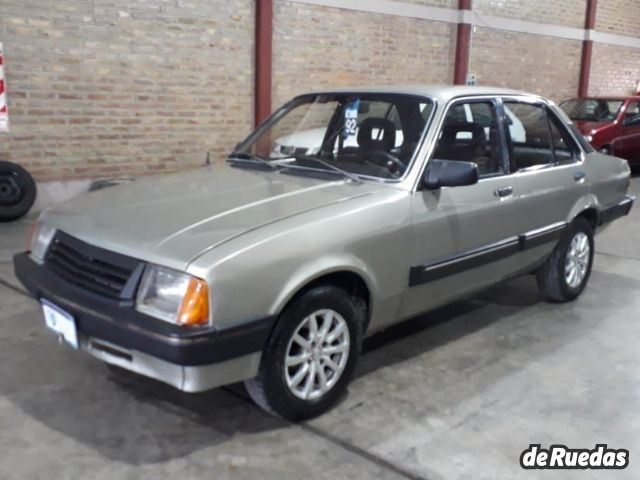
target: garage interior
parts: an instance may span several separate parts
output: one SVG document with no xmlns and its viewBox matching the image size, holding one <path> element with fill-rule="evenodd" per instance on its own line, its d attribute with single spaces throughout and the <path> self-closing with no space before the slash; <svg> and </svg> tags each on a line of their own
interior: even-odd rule
<svg viewBox="0 0 640 480">
<path fill-rule="evenodd" d="M 640 82 L 640 3 L 636 0 L 403 0 L 237 0 L 231 3 L 217 0 L 60 0 L 52 4 L 38 0 L 0 0 L 0 41 L 3 45 L 10 131 L 0 134 L 0 159 L 15 162 L 29 170 L 38 183 L 39 196 L 30 215 L 0 228 L 0 478 L 160 478 L 332 478 L 424 479 L 639 478 L 634 453 L 640 451 L 639 327 L 640 295 L 640 213 L 637 208 L 597 237 L 594 271 L 586 292 L 575 303 L 552 305 L 540 298 L 533 276 L 522 277 L 369 337 L 348 395 L 329 413 L 299 425 L 275 419 L 253 405 L 240 385 L 200 394 L 185 394 L 149 379 L 110 372 L 105 365 L 60 346 L 44 328 L 39 304 L 28 295 L 13 274 L 12 255 L 23 250 L 30 226 L 41 210 L 89 188 L 95 181 L 163 174 L 221 161 L 253 127 L 294 94 L 334 87 L 378 85 L 475 83 L 530 91 L 558 101 L 579 96 L 635 94 Z M 520 468 L 519 455 L 532 443 L 589 446 L 604 443 L 631 451 L 630 467 L 622 471 L 532 472 Z M 629 193 L 640 194 L 640 181 L 636 172 Z"/>
</svg>

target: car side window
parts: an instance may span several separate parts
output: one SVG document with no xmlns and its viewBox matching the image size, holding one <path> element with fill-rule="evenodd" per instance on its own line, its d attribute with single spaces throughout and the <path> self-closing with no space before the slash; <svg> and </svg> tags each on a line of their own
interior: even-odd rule
<svg viewBox="0 0 640 480">
<path fill-rule="evenodd" d="M 561 123 L 559 119 L 549 111 L 547 114 L 549 120 L 554 154 L 556 163 L 567 163 L 575 161 L 580 149 L 566 129 Z"/>
<path fill-rule="evenodd" d="M 629 126 L 640 127 L 640 102 L 631 102 L 628 106 L 625 112 L 624 117 L 624 126 Z"/>
<path fill-rule="evenodd" d="M 507 122 L 507 143 L 510 160 L 512 167 L 515 171 L 533 167 L 554 164 L 553 145 L 546 108 L 542 105 L 505 101 L 504 106 Z"/>
<path fill-rule="evenodd" d="M 501 152 L 498 119 L 494 103 L 489 101 L 459 102 L 448 110 L 439 136 L 434 158 L 439 160 L 462 161 L 477 163 L 480 176 L 488 176 L 503 173 L 503 168 Z"/>
</svg>

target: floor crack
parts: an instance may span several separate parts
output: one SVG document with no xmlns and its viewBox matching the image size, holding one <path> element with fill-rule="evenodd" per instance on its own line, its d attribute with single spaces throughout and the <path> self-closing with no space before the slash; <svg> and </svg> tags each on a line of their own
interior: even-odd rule
<svg viewBox="0 0 640 480">
<path fill-rule="evenodd" d="M 427 477 L 419 475 L 394 464 L 377 455 L 371 453 L 361 448 L 351 444 L 320 429 L 311 425 L 304 423 L 296 423 L 285 420 L 282 420 L 292 426 L 297 426 L 311 434 L 315 435 L 332 444 L 357 456 L 386 470 L 390 471 L 408 480 L 431 480 Z M 253 405 L 265 415 L 269 415 L 256 406 L 250 398 L 233 388 L 225 387 L 221 388 L 235 397 Z"/>
<path fill-rule="evenodd" d="M 371 453 L 366 450 L 349 443 L 309 424 L 300 424 L 301 428 L 321 438 L 380 467 L 393 472 L 398 475 L 409 480 L 429 480 L 429 478 L 415 473 L 391 462 L 375 454 Z"/>
<path fill-rule="evenodd" d="M 612 253 L 596 250 L 596 253 L 601 255 L 610 256 L 623 259 L 638 261 L 640 261 L 640 257 L 638 257 L 626 255 Z"/>
<path fill-rule="evenodd" d="M 8 282 L 1 278 L 0 279 L 0 284 L 13 291 L 28 298 L 33 298 L 28 293 L 16 286 Z"/>
</svg>

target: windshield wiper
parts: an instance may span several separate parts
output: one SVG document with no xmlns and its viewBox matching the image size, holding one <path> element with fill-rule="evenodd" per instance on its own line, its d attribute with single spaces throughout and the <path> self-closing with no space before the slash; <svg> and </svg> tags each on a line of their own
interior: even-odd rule
<svg viewBox="0 0 640 480">
<path fill-rule="evenodd" d="M 357 176 L 343 169 L 332 164 L 317 157 L 306 155 L 295 155 L 291 156 L 297 160 L 309 161 L 313 161 L 322 165 L 328 168 L 332 171 L 341 175 L 347 178 L 351 181 L 355 183 L 359 184 L 363 183 L 363 180 Z M 282 166 L 285 168 L 295 168 L 297 165 L 288 165 Z"/>
<path fill-rule="evenodd" d="M 266 167 L 271 170 L 277 170 L 278 166 L 272 163 L 266 159 L 258 155 L 253 154 L 249 153 L 237 152 L 232 152 L 227 159 L 228 162 L 232 163 L 241 163 L 258 165 Z"/>
</svg>

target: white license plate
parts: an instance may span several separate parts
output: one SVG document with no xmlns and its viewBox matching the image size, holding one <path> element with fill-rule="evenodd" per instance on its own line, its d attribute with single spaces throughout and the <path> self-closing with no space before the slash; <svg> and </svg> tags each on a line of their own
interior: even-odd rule
<svg viewBox="0 0 640 480">
<path fill-rule="evenodd" d="M 75 349 L 79 348 L 78 338 L 75 321 L 73 316 L 58 307 L 43 299 L 41 299 L 41 303 L 45 320 L 46 326 L 57 334 L 59 338 L 63 340 Z"/>
</svg>

